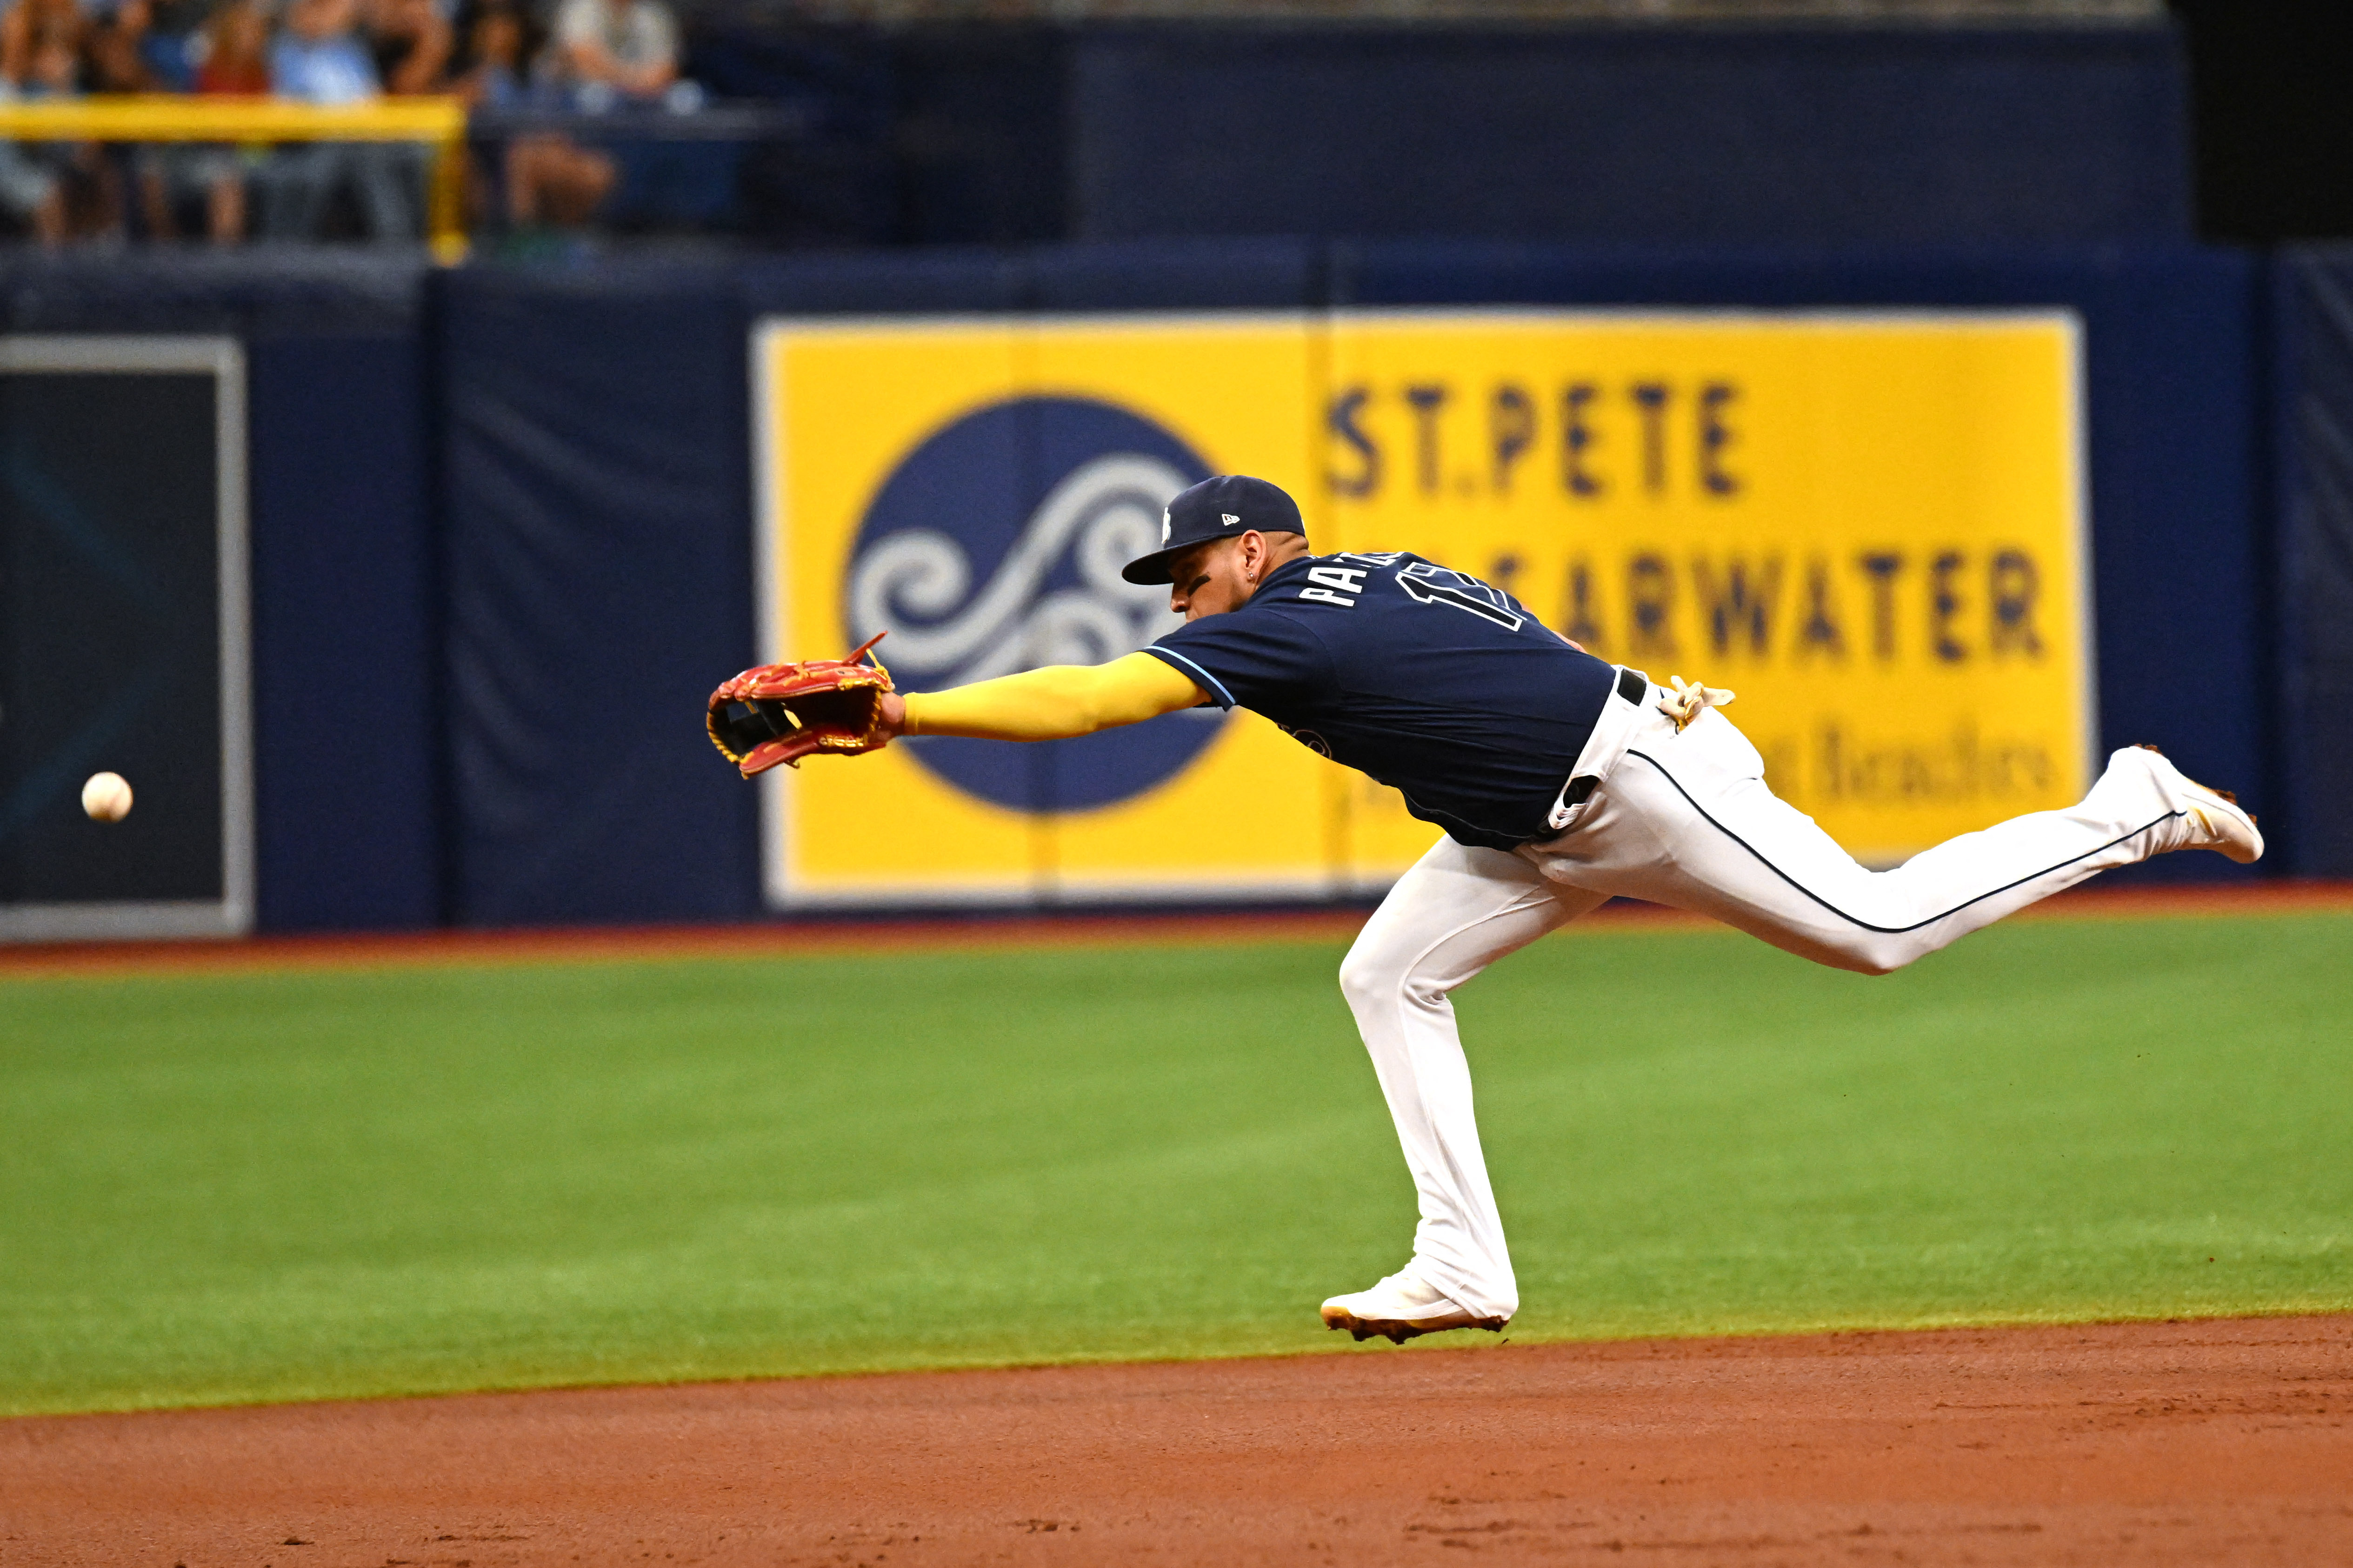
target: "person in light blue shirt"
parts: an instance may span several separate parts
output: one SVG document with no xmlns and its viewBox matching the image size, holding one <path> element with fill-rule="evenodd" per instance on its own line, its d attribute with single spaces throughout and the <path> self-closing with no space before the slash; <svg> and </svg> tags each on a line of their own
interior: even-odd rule
<svg viewBox="0 0 2353 1568">
<path fill-rule="evenodd" d="M 296 0 L 270 49 L 272 89 L 280 97 L 323 105 L 344 105 L 368 101 L 379 96 L 380 89 L 372 57 L 355 32 L 355 0 Z"/>
<path fill-rule="evenodd" d="M 421 194 L 414 190 L 421 172 L 414 150 L 399 144 L 321 142 L 287 150 L 273 160 L 266 180 L 265 232 L 274 239 L 316 238 L 333 193 L 346 181 L 353 185 L 374 239 L 415 239 L 420 233 Z M 363 104 L 380 97 L 381 88 L 372 55 L 356 32 L 356 0 L 294 0 L 270 51 L 271 89 L 280 98 L 326 106 Z"/>
</svg>

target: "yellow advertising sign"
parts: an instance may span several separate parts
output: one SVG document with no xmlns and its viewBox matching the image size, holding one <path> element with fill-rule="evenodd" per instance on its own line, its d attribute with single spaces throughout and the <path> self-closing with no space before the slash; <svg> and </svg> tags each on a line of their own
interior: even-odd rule
<svg viewBox="0 0 2353 1568">
<path fill-rule="evenodd" d="M 755 344 L 765 658 L 812 656 L 891 632 L 880 651 L 906 687 L 947 686 L 1044 662 L 1095 662 L 1146 644 L 1171 626 L 1162 595 L 1120 583 L 1117 566 L 1154 544 L 1166 496 L 1209 472 L 1253 472 L 1298 496 L 1317 549 L 1410 550 L 1494 582 L 1606 659 L 1737 689 L 1736 720 L 1766 755 L 1770 783 L 1863 858 L 1884 862 L 2015 813 L 2073 804 L 2085 785 L 2092 703 L 2073 322 L 2067 315 L 1409 312 L 765 323 Z M 1392 793 L 1316 757 L 1253 716 L 1209 711 L 1044 747 L 926 739 L 852 762 L 820 759 L 767 786 L 767 888 L 782 905 L 1314 893 L 1384 886 L 1436 837 Z"/>
</svg>

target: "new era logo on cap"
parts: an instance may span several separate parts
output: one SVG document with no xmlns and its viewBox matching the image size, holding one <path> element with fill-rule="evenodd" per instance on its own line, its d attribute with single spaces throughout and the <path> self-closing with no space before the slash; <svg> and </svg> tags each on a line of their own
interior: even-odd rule
<svg viewBox="0 0 2353 1568">
<path fill-rule="evenodd" d="M 1122 574 L 1127 582 L 1142 584 L 1168 584 L 1170 558 L 1202 542 L 1253 531 L 1264 533 L 1306 533 L 1298 508 L 1291 497 L 1272 483 L 1248 476 L 1226 475 L 1202 481 L 1172 499 L 1164 513 L 1160 548 L 1127 564 Z"/>
</svg>

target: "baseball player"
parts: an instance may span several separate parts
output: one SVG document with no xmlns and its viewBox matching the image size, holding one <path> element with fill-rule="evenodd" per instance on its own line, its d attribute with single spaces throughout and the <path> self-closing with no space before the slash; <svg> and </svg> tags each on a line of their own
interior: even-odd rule
<svg viewBox="0 0 2353 1568">
<path fill-rule="evenodd" d="M 2211 848 L 2244 864 L 2263 852 L 2254 820 L 2226 794 L 2193 783 L 2152 748 L 2120 749 L 2079 806 L 2018 817 L 1934 847 L 1891 870 L 1869 871 L 1767 786 L 1758 752 L 1718 709 L 1732 694 L 1605 663 L 1546 627 L 1507 593 L 1408 552 L 1312 554 L 1297 505 L 1268 481 L 1224 475 L 1187 489 L 1167 506 L 1160 548 L 1124 567 L 1130 583 L 1165 584 L 1186 624 L 1145 649 L 1093 668 L 1048 667 L 944 691 L 881 696 L 874 721 L 882 733 L 1036 740 L 1073 737 L 1204 704 L 1257 710 L 1313 750 L 1400 790 L 1409 811 L 1444 832 L 1373 913 L 1341 965 L 1339 981 L 1374 1063 L 1418 1192 L 1419 1217 L 1409 1262 L 1369 1289 L 1324 1301 L 1323 1321 L 1362 1338 L 1504 1326 L 1518 1306 L 1514 1276 L 1475 1127 L 1472 1085 L 1449 994 L 1500 958 L 1620 895 L 1704 913 L 1820 963 L 1884 974 L 2099 871 L 2177 849 Z"/>
</svg>

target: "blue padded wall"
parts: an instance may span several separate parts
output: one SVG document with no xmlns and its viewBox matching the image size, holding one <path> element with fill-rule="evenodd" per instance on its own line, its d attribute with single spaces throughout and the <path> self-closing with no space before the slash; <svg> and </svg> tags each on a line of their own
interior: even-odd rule
<svg viewBox="0 0 2353 1568">
<path fill-rule="evenodd" d="M 2259 268 L 2243 255 L 2181 247 L 1948 252 L 1613 251 L 1489 244 L 1137 243 L 762 262 L 734 271 L 618 268 L 540 274 L 464 273 L 448 281 L 445 334 L 458 915 L 475 923 L 732 917 L 756 913 L 754 797 L 706 752 L 694 716 L 716 678 L 752 660 L 747 331 L 760 316 L 1470 304 L 2064 307 L 2084 321 L 2101 707 L 2106 743 L 2158 740 L 2194 773 L 2238 787 L 2262 810 L 2275 792 L 2265 747 Z M 2129 876 L 2242 876 L 2216 857 L 2177 857 Z M 565 693 L 596 705 L 586 727 Z"/>
<path fill-rule="evenodd" d="M 2328 805 L 2353 786 L 2353 658 L 2337 646 L 2353 617 L 2335 452 L 2353 386 L 2353 261 L 2315 251 L 2282 262 L 2278 292 L 2291 432 L 2282 645 L 2286 722 L 2273 720 L 2264 271 L 2248 256 L 2186 247 L 1746 250 L 1265 238 L 849 256 L 743 263 L 427 274 L 416 263 L 340 259 L 13 264 L 0 270 L 0 321 L 15 331 L 227 331 L 246 344 L 249 363 L 260 921 L 268 930 L 757 916 L 754 797 L 707 751 L 696 716 L 714 679 L 752 660 L 747 331 L 757 316 L 1465 304 L 2070 307 L 2085 323 L 2102 711 L 2108 742 L 2158 739 L 2195 773 L 2235 785 L 2282 827 L 2283 863 L 2345 875 L 2349 862 Z M 2215 857 L 2179 857 L 2137 874 L 2236 875 Z"/>
<path fill-rule="evenodd" d="M 247 342 L 250 383 L 259 923 L 265 931 L 437 925 L 443 912 L 438 643 L 438 636 L 423 340 L 415 332 L 254 337 Z"/>
<path fill-rule="evenodd" d="M 743 918 L 757 911 L 754 796 L 718 759 L 701 731 L 703 703 L 716 681 L 751 661 L 750 553 L 744 321 L 733 274 L 714 268 L 611 266 L 528 274 L 472 268 L 441 279 L 438 346 L 443 392 L 452 916 L 469 925 Z"/>
<path fill-rule="evenodd" d="M 2352 878 L 2353 874 L 2353 247 L 2291 248 L 2277 262 L 2281 453 L 2277 599 L 2280 675 L 2277 725 L 2285 788 L 2283 805 L 2291 831 L 2289 868 L 2306 875 Z"/>
</svg>

